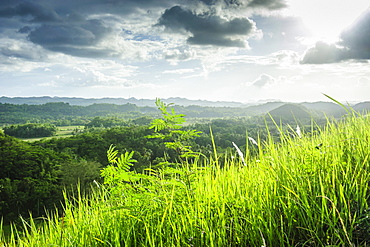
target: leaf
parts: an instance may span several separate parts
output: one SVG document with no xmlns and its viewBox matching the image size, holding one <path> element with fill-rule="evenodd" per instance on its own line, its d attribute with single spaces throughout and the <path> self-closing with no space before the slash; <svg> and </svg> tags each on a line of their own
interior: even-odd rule
<svg viewBox="0 0 370 247">
<path fill-rule="evenodd" d="M 165 129 L 167 125 L 165 121 L 162 119 L 154 119 L 151 124 L 150 129 L 154 129 L 155 132 L 158 132 Z"/>
<path fill-rule="evenodd" d="M 152 139 L 156 138 L 161 139 L 165 139 L 166 137 L 167 136 L 160 133 L 156 133 L 156 134 L 144 136 L 147 138 Z"/>
<path fill-rule="evenodd" d="M 133 159 L 134 151 L 130 152 L 125 152 L 125 154 L 121 154 L 121 155 L 117 160 L 117 167 L 121 169 L 123 169 L 123 171 L 127 172 L 129 171 L 131 166 L 133 166 L 132 162 L 133 163 L 137 162 L 137 160 Z"/>
<path fill-rule="evenodd" d="M 191 150 L 191 146 L 185 146 L 186 142 L 195 137 L 198 137 L 201 132 L 194 130 L 181 130 L 182 124 L 186 122 L 184 114 L 176 114 L 175 110 L 172 107 L 170 113 L 167 108 L 173 104 L 167 104 L 157 98 L 155 102 L 158 108 L 162 113 L 163 119 L 157 119 L 153 120 L 149 128 L 154 130 L 156 132 L 155 134 L 146 136 L 148 138 L 157 138 L 167 140 L 164 145 L 168 148 L 181 152 L 180 157 L 189 157 L 192 155 L 198 155 Z M 166 133 L 157 133 L 166 129 Z"/>
<path fill-rule="evenodd" d="M 344 109 L 349 115 L 350 111 L 345 105 L 344 105 L 338 101 L 328 95 L 324 94 L 322 94 L 339 105 L 343 108 L 344 108 Z"/>
<path fill-rule="evenodd" d="M 115 146 L 111 145 L 110 145 L 109 149 L 107 151 L 107 158 L 109 163 L 113 164 L 117 163 L 117 158 L 118 150 L 115 150 Z"/>
</svg>

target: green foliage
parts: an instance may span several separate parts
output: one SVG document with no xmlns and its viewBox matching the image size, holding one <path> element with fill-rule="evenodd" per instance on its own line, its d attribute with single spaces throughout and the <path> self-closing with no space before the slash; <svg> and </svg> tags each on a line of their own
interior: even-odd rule
<svg viewBox="0 0 370 247">
<path fill-rule="evenodd" d="M 135 163 L 133 169 L 140 171 L 150 166 L 150 165 L 156 158 L 160 158 L 164 156 L 165 147 L 162 140 L 144 138 L 146 136 L 152 134 L 153 130 L 149 130 L 147 126 L 123 126 L 121 127 L 114 127 L 97 131 L 82 133 L 74 136 L 63 138 L 54 138 L 47 140 L 43 140 L 32 143 L 32 145 L 44 147 L 62 153 L 66 153 L 88 161 L 95 161 L 103 165 L 107 164 L 106 150 L 109 148 L 110 144 L 114 144 L 119 150 L 124 150 L 131 151 L 135 150 L 134 157 L 138 162 Z"/>
<path fill-rule="evenodd" d="M 116 117 L 94 117 L 90 122 L 85 125 L 85 129 L 98 128 L 108 128 L 116 126 L 127 126 L 128 124 L 128 122 L 124 120 L 120 119 Z"/>
<path fill-rule="evenodd" d="M 258 143 L 260 151 L 256 156 L 247 156 L 245 161 L 248 166 L 241 166 L 239 161 L 228 155 L 222 167 L 216 166 L 217 158 L 204 159 L 200 164 L 198 159 L 177 169 L 173 169 L 171 175 L 163 176 L 162 170 L 150 171 L 150 175 L 135 182 L 125 184 L 120 193 L 114 196 L 102 184 L 91 197 L 85 198 L 78 194 L 75 198 L 66 198 L 64 215 L 50 215 L 42 224 L 36 225 L 34 220 L 24 221 L 23 227 L 14 228 L 9 240 L 0 237 L 0 242 L 6 242 L 6 246 L 196 246 L 369 246 L 370 170 L 370 116 L 351 116 L 344 121 L 330 122 L 323 128 L 309 134 L 303 131 L 300 136 L 282 131 L 279 144 L 270 138 Z M 122 173 L 129 173 L 130 153 L 125 153 L 121 161 L 128 166 L 122 166 Z M 118 163 L 120 157 L 113 147 L 108 152 L 108 160 Z"/>
<path fill-rule="evenodd" d="M 1 143 L 1 159 L 4 163 L 0 170 L 0 209 L 7 220 L 21 214 L 26 217 L 29 209 L 35 217 L 41 215 L 44 209 L 59 201 L 61 186 L 69 188 L 76 183 L 80 183 L 81 193 L 75 199 L 70 195 L 66 196 L 63 214 L 50 215 L 44 223 L 34 226 L 32 221 L 24 221 L 25 232 L 14 232 L 10 246 L 44 246 L 48 245 L 69 246 L 237 246 L 300 246 L 347 245 L 351 242 L 360 246 L 369 243 L 369 174 L 369 118 L 354 114 L 344 122 L 328 122 L 324 129 L 314 122 L 311 127 L 303 127 L 300 136 L 295 131 L 296 121 L 287 126 L 279 125 L 267 126 L 263 118 L 214 119 L 210 123 L 184 126 L 184 114 L 178 114 L 166 104 L 156 101 L 163 118 L 153 121 L 150 129 L 146 126 L 113 127 L 108 129 L 85 133 L 69 138 L 44 141 L 30 145 L 18 141 Z M 101 164 L 105 164 L 110 164 L 100 171 L 106 184 L 95 184 L 96 193 L 85 199 L 82 195 L 94 180 L 98 181 Z M 209 159 L 180 159 L 187 147 L 193 154 L 194 147 L 209 155 Z M 240 147 L 246 144 L 245 167 L 232 147 L 232 141 Z M 257 140 L 257 145 L 247 144 L 249 135 Z M 210 130 L 212 126 L 212 139 L 206 135 Z M 217 143 L 217 148 L 212 149 L 211 142 Z M 157 163 L 167 164 L 156 167 Z M 124 152 L 120 155 L 116 148 Z M 0 233 L 0 243 L 4 241 Z M 193 130 L 200 129 L 203 133 Z M 155 137 L 149 139 L 143 136 Z"/>
<path fill-rule="evenodd" d="M 30 123 L 26 123 L 28 124 L 15 125 L 5 126 L 3 129 L 5 134 L 16 137 L 23 138 L 45 137 L 47 137 L 52 136 L 56 134 L 57 130 L 56 126 L 51 124 L 44 124 Z"/>
<path fill-rule="evenodd" d="M 100 171 L 102 166 L 99 162 L 93 161 L 89 161 L 79 158 L 81 159 L 64 160 L 66 161 L 61 162 L 60 169 L 60 182 L 62 187 L 66 189 L 68 193 L 76 189 L 76 186 L 79 185 L 81 191 L 86 192 L 90 191 L 93 181 L 100 181 Z"/>
<path fill-rule="evenodd" d="M 134 158 L 133 160 L 134 151 L 130 152 L 125 152 L 124 154 L 118 155 L 118 152 L 112 144 L 107 151 L 107 156 L 109 165 L 101 170 L 101 175 L 104 179 L 104 183 L 108 185 L 110 189 L 114 192 L 121 191 L 123 186 L 126 184 L 130 184 L 134 182 L 138 179 L 135 173 L 130 172 L 130 169 L 133 165 L 133 163 L 137 162 Z"/>
<path fill-rule="evenodd" d="M 147 136 L 149 138 L 157 138 L 165 140 L 165 144 L 167 148 L 173 149 L 179 153 L 181 157 L 195 157 L 200 154 L 192 151 L 189 141 L 195 137 L 199 137 L 200 131 L 192 130 L 182 130 L 182 124 L 186 122 L 183 114 L 176 114 L 175 110 L 172 107 L 170 113 L 168 108 L 173 104 L 166 104 L 158 98 L 156 100 L 156 104 L 158 108 L 162 114 L 163 119 L 157 119 L 153 120 L 151 124 L 150 129 L 154 129 L 155 133 L 156 134 Z"/>
<path fill-rule="evenodd" d="M 12 137 L 0 133 L 0 213 L 6 221 L 13 220 L 20 215 L 27 215 L 29 211 L 33 211 L 35 215 L 40 215 L 44 213 L 44 208 L 53 208 L 55 203 L 59 203 L 61 196 L 59 182 L 60 175 L 59 170 L 59 165 L 64 157 L 58 156 L 55 152 L 39 147 L 34 147 L 24 142 L 18 140 Z"/>
<path fill-rule="evenodd" d="M 141 117 L 148 113 L 147 108 L 140 108 L 132 104 L 119 105 L 109 104 L 94 104 L 87 106 L 79 106 L 61 102 L 46 103 L 41 105 L 28 105 L 24 104 L 20 105 L 4 104 L 0 103 L 0 124 L 23 124 L 28 122 L 45 123 L 51 123 L 59 126 L 76 125 L 85 125 L 90 120 L 95 117 L 106 117 L 113 118 L 118 117 L 128 119 L 133 119 Z"/>
</svg>

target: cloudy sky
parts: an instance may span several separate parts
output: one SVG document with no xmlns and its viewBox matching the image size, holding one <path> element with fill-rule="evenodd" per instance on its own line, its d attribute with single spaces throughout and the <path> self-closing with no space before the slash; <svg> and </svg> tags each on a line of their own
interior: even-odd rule
<svg viewBox="0 0 370 247">
<path fill-rule="evenodd" d="M 93 98 L 114 97 L 156 98 L 181 97 L 190 99 L 219 100 L 246 102 L 273 99 L 295 102 L 327 100 L 322 94 L 327 94 L 341 101 L 361 101 L 370 100 L 370 7 L 368 0 L 213 0 L 19 0 L 0 0 L 0 96 L 60 96 Z"/>
</svg>

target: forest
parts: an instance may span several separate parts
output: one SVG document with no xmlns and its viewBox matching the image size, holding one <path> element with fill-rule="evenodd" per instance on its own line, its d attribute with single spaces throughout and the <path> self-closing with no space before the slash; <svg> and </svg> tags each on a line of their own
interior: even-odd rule
<svg viewBox="0 0 370 247">
<path fill-rule="evenodd" d="M 137 161 L 130 169 L 141 172 L 148 168 L 157 169 L 168 163 L 174 164 L 179 162 L 179 156 L 177 152 L 171 149 L 166 149 L 165 140 L 158 138 L 147 138 L 155 132 L 149 127 L 153 120 L 161 116 L 161 112 L 157 108 L 145 107 L 141 108 L 131 104 L 121 105 L 105 104 L 85 106 L 75 106 L 61 102 L 36 105 L 24 105 L 0 104 L 3 124 L 8 123 L 3 127 L 0 168 L 3 173 L 0 177 L 1 197 L 0 212 L 6 222 L 14 220 L 20 215 L 26 216 L 30 210 L 35 216 L 41 216 L 44 212 L 43 208 L 51 208 L 62 199 L 61 191 L 65 188 L 70 188 L 79 183 L 83 191 L 88 190 L 94 180 L 101 181 L 100 170 L 108 164 L 106 153 L 111 144 L 120 150 L 134 152 L 133 158 Z M 242 149 L 246 149 L 247 135 L 256 139 L 266 140 L 268 131 L 278 137 L 275 127 L 265 115 L 245 116 L 246 112 L 239 109 L 189 106 L 185 107 L 171 105 L 172 109 L 177 112 L 183 110 L 191 115 L 185 115 L 188 122 L 182 129 L 189 131 L 194 129 L 200 132 L 197 136 L 188 141 L 194 151 L 207 155 L 213 152 L 211 132 L 219 154 L 226 154 L 233 151 L 233 142 Z M 303 127 L 310 124 L 310 115 L 303 109 L 297 107 L 295 114 L 299 115 L 299 120 L 285 115 L 284 126 L 296 126 L 298 122 Z M 58 128 L 67 124 L 80 125 L 81 129 L 64 138 L 55 137 Z M 36 141 L 26 142 L 20 139 L 51 136 L 51 138 L 37 138 Z M 321 120 L 317 118 L 317 124 Z M 269 124 L 269 130 L 265 129 Z"/>
<path fill-rule="evenodd" d="M 263 154 L 262 145 L 281 145 L 299 137 L 304 133 L 307 137 L 316 135 L 345 117 L 344 115 L 323 117 L 301 105 L 293 104 L 280 105 L 261 114 L 250 114 L 251 110 L 242 111 L 238 108 L 182 106 L 174 106 L 157 99 L 157 108 L 139 107 L 130 104 L 122 105 L 105 104 L 86 106 L 73 106 L 66 103 L 48 103 L 41 105 L 24 105 L 0 104 L 1 117 L 4 130 L 0 134 L 0 214 L 5 225 L 12 223 L 18 225 L 32 213 L 32 217 L 48 217 L 46 212 L 63 211 L 67 206 L 68 200 L 62 203 L 67 198 L 72 198 L 78 185 L 78 193 L 88 198 L 96 195 L 95 184 L 102 185 L 107 183 L 114 188 L 110 193 L 112 198 L 125 180 L 134 190 L 152 190 L 140 183 L 152 183 L 156 177 L 165 179 L 176 188 L 179 186 L 172 177 L 187 177 L 179 167 L 196 163 L 217 162 L 217 169 L 230 166 L 230 162 L 245 163 L 244 157 L 252 160 Z M 64 138 L 56 136 L 56 128 L 66 125 L 78 125 L 83 128 Z M 321 153 L 321 141 L 310 144 L 314 149 Z M 25 141 L 18 138 L 44 137 L 36 140 Z M 40 131 L 50 129 L 50 134 Z M 118 149 L 123 155 L 115 157 L 118 153 Z M 366 199 L 369 195 L 369 191 L 365 191 Z M 365 241 L 362 235 L 359 241 Z M 367 159 L 360 162 L 368 163 Z M 205 169 L 209 166 L 201 165 Z"/>
<path fill-rule="evenodd" d="M 93 180 L 100 181 L 100 169 L 108 164 L 106 152 L 111 144 L 115 145 L 120 150 L 135 151 L 134 157 L 137 161 L 131 169 L 140 172 L 147 168 L 160 167 L 164 162 L 177 163 L 178 156 L 174 150 L 166 150 L 163 139 L 146 138 L 154 133 L 149 127 L 153 117 L 143 116 L 135 119 L 124 119 L 117 117 L 96 117 L 86 118 L 83 131 L 65 138 L 46 138 L 33 142 L 25 142 L 16 138 L 46 137 L 55 132 L 55 126 L 51 124 L 40 124 L 30 123 L 4 126 L 1 136 L 1 157 L 0 166 L 2 173 L 0 177 L 1 197 L 0 211 L 5 221 L 14 220 L 20 215 L 27 215 L 30 210 L 35 216 L 44 214 L 43 207 L 51 208 L 62 199 L 61 191 L 66 187 L 70 187 L 80 183 L 82 190 L 88 189 Z M 264 131 L 262 119 L 259 123 L 255 119 L 251 120 L 245 117 L 234 119 L 220 119 L 208 120 L 208 123 L 198 123 L 186 126 L 185 129 L 199 129 L 203 133 L 192 140 L 190 144 L 193 149 L 206 154 L 212 152 L 210 132 L 211 125 L 219 151 L 224 152 L 232 147 L 232 141 L 243 147 L 246 140 L 246 130 L 249 129 L 251 135 L 257 136 Z M 58 110 L 58 106 L 67 106 L 63 104 L 55 104 L 56 108 L 52 112 L 58 116 L 63 115 L 63 110 Z M 51 134 L 41 130 L 46 126 L 52 129 Z M 38 122 L 42 122 L 44 116 L 40 113 Z M 46 110 L 33 111 L 35 113 L 42 112 L 46 114 Z M 8 115 L 10 119 L 13 115 Z M 46 119 L 51 119 L 49 115 Z"/>
</svg>

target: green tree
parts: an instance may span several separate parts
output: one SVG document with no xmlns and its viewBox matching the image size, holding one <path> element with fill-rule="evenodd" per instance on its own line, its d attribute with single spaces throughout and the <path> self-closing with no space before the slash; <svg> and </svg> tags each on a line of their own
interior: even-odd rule
<svg viewBox="0 0 370 247">
<path fill-rule="evenodd" d="M 7 126 L 6 125 L 3 129 L 5 134 L 10 135 L 16 137 L 23 138 L 44 137 L 52 136 L 56 134 L 57 130 L 56 126 L 51 124 L 26 123 L 28 124 L 13 125 Z"/>
<path fill-rule="evenodd" d="M 94 181 L 100 181 L 100 171 L 102 167 L 100 163 L 95 161 L 90 161 L 82 159 L 74 159 L 63 162 L 60 166 L 61 175 L 60 176 L 61 185 L 67 189 L 67 191 L 76 189 L 77 185 L 78 185 L 81 191 L 85 192 L 90 191 L 91 185 Z"/>
<path fill-rule="evenodd" d="M 44 213 L 44 208 L 53 208 L 54 204 L 58 204 L 61 199 L 61 188 L 59 184 L 60 173 L 59 168 L 60 161 L 68 157 L 58 155 L 50 150 L 39 147 L 34 147 L 27 143 L 1 133 L 0 134 L 0 213 L 6 221 L 11 220 L 21 215 L 28 217 L 29 210 L 36 216 Z"/>
<path fill-rule="evenodd" d="M 184 114 L 177 114 L 173 108 L 169 109 L 172 104 L 167 104 L 157 98 L 155 103 L 158 108 L 162 114 L 162 118 L 154 119 L 151 124 L 150 129 L 154 129 L 155 134 L 147 136 L 149 138 L 157 138 L 165 140 L 165 145 L 167 148 L 175 150 L 179 155 L 181 157 L 194 157 L 199 155 L 199 153 L 194 152 L 191 148 L 190 142 L 193 138 L 198 137 L 201 132 L 193 129 L 184 130 L 182 124 L 186 122 Z"/>
</svg>

